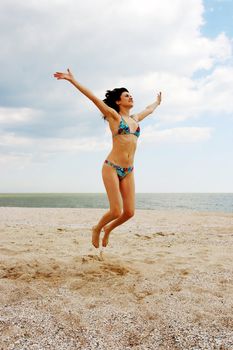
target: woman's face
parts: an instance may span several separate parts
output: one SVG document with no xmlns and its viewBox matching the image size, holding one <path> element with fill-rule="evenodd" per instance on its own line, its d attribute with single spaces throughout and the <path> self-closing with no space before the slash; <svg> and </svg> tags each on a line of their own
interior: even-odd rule
<svg viewBox="0 0 233 350">
<path fill-rule="evenodd" d="M 131 94 L 129 92 L 125 91 L 121 94 L 120 99 L 120 101 L 118 101 L 119 106 L 122 105 L 120 106 L 127 107 L 131 107 L 129 108 L 133 107 L 133 98 Z"/>
</svg>

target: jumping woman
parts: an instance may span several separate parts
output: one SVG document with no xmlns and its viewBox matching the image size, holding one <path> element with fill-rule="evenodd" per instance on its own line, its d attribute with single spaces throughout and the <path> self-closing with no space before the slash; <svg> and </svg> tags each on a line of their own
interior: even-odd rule
<svg viewBox="0 0 233 350">
<path fill-rule="evenodd" d="M 161 102 L 161 92 L 158 94 L 155 102 L 145 108 L 142 112 L 130 116 L 130 111 L 133 106 L 133 98 L 126 88 L 116 88 L 112 90 L 107 90 L 104 100 L 99 99 L 88 89 L 79 83 L 74 77 L 68 68 L 67 73 L 57 72 L 53 76 L 59 80 L 65 79 L 75 86 L 80 92 L 93 102 L 103 115 L 104 119 L 108 121 L 109 127 L 112 133 L 112 149 L 104 162 L 102 169 L 102 176 L 109 202 L 109 209 L 92 229 L 92 243 L 96 249 L 99 247 L 99 241 L 101 230 L 104 229 L 104 235 L 102 241 L 102 246 L 105 247 L 107 246 L 110 233 L 113 229 L 130 219 L 134 215 L 135 207 L 135 188 L 133 166 L 135 153 L 137 144 L 137 140 L 140 134 L 140 129 L 139 122 L 152 113 Z"/>
</svg>

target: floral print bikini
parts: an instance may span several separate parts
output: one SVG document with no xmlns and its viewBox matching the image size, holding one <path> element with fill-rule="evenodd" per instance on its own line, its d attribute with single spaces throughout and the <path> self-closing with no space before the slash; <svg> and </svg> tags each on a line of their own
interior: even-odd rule
<svg viewBox="0 0 233 350">
<path fill-rule="evenodd" d="M 123 118 L 121 115 L 121 118 L 118 129 L 117 133 L 112 136 L 114 137 L 120 135 L 127 135 L 132 134 L 139 138 L 140 135 L 140 128 L 139 124 L 135 132 L 130 132 L 130 130 L 129 126 Z M 128 174 L 132 172 L 134 168 L 134 166 L 126 167 L 120 167 L 120 166 L 113 163 L 107 159 L 106 159 L 104 163 L 112 167 L 116 170 L 118 177 L 120 181 Z"/>
</svg>

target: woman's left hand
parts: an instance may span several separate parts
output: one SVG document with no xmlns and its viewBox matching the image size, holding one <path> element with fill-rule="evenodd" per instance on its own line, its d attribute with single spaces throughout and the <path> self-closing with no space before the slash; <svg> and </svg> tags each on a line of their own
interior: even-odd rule
<svg viewBox="0 0 233 350">
<path fill-rule="evenodd" d="M 54 75 L 55 78 L 57 78 L 57 80 L 63 79 L 67 80 L 71 82 L 74 78 L 74 77 L 70 70 L 68 69 L 70 68 L 68 68 L 66 73 L 62 72 L 56 72 Z"/>
</svg>

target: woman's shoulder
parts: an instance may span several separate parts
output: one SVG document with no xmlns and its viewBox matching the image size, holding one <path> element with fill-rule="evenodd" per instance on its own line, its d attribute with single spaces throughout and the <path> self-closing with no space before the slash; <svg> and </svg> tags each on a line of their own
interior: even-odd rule
<svg viewBox="0 0 233 350">
<path fill-rule="evenodd" d="M 117 111 L 113 110 L 113 114 L 112 112 L 111 115 L 106 116 L 105 119 L 107 121 L 110 123 L 119 122 L 121 120 L 121 116 L 120 115 Z"/>
<path fill-rule="evenodd" d="M 130 114 L 130 118 L 132 118 L 134 120 L 138 123 L 139 122 L 138 119 L 137 114 L 132 114 L 131 116 Z"/>
<path fill-rule="evenodd" d="M 113 121 L 117 121 L 121 119 L 121 117 L 119 113 L 117 111 L 110 107 L 111 111 L 112 112 L 107 115 L 107 117 L 106 115 L 104 119 L 108 121 L 109 122 Z"/>
</svg>

